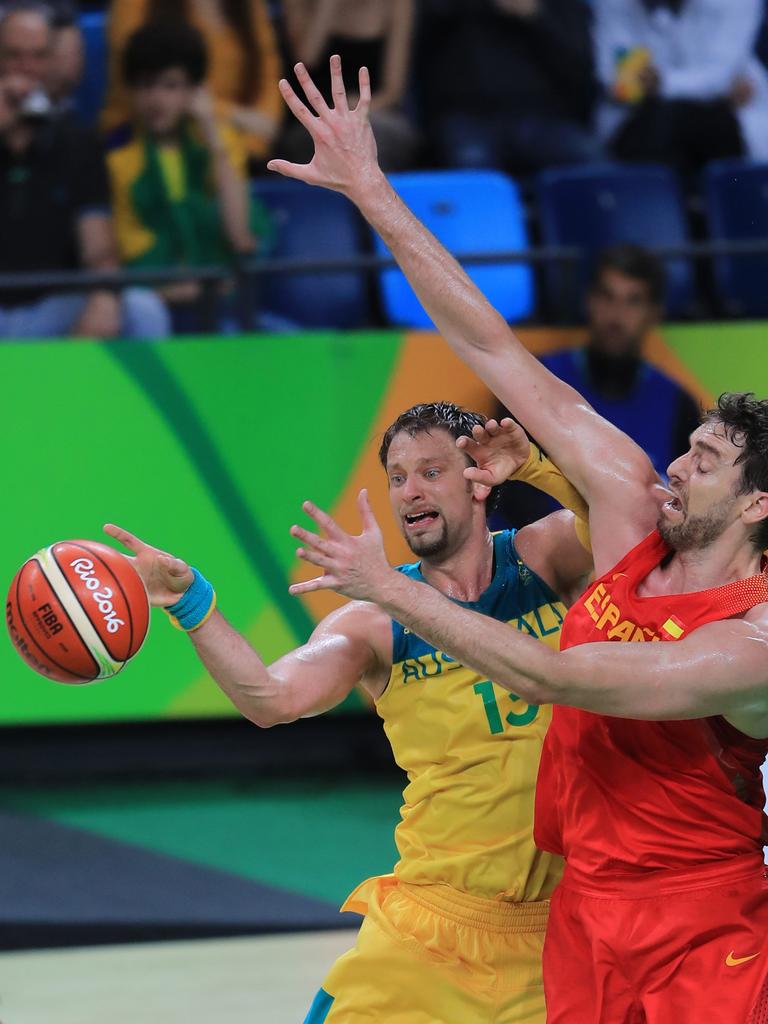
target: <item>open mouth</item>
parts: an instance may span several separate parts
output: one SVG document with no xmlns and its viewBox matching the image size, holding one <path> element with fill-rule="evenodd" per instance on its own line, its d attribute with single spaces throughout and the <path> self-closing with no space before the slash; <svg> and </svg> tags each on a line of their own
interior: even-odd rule
<svg viewBox="0 0 768 1024">
<path fill-rule="evenodd" d="M 404 515 L 404 520 L 407 527 L 414 527 L 428 523 L 437 519 L 439 515 L 436 511 L 428 510 L 429 511 L 418 512 Z"/>
<path fill-rule="evenodd" d="M 681 516 L 684 512 L 683 504 L 678 496 L 672 494 L 672 497 L 664 503 L 663 507 L 665 511 L 675 514 L 680 514 Z"/>
</svg>

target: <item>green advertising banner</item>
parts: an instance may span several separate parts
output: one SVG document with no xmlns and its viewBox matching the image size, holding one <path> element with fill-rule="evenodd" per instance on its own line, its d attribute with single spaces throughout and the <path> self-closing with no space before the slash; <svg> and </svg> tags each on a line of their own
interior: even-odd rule
<svg viewBox="0 0 768 1024">
<path fill-rule="evenodd" d="M 447 398 L 488 412 L 494 399 L 434 334 L 375 333 L 180 339 L 159 344 L 69 342 L 0 345 L 5 415 L 1 446 L 5 482 L 0 541 L 0 584 L 6 588 L 21 563 L 39 548 L 59 540 L 81 538 L 103 540 L 102 523 L 112 521 L 195 564 L 215 583 L 221 609 L 268 661 L 305 640 L 317 620 L 339 601 L 331 595 L 314 595 L 303 602 L 289 596 L 286 588 L 301 572 L 287 528 L 301 518 L 300 504 L 307 497 L 328 509 L 348 527 L 357 528 L 354 499 L 360 487 L 369 485 L 393 561 L 406 556 L 389 517 L 384 480 L 375 455 L 382 431 L 400 411 L 415 402 Z M 204 716 L 234 713 L 198 662 L 190 643 L 155 610 L 148 639 L 139 655 L 114 679 L 87 686 L 63 686 L 38 677 L 20 661 L 7 638 L 0 645 L 0 724 L 17 724 Z M 649 356 L 707 400 L 723 389 L 745 389 L 768 395 L 768 362 L 762 354 L 766 329 L 760 323 L 671 327 L 651 347 Z M 533 352 L 577 341 L 579 333 L 536 330 L 522 333 Z"/>
</svg>

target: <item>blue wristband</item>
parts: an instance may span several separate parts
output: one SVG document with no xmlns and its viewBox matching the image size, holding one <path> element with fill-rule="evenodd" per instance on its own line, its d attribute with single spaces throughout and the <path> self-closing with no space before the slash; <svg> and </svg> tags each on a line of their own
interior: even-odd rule
<svg viewBox="0 0 768 1024">
<path fill-rule="evenodd" d="M 192 567 L 193 581 L 177 602 L 170 606 L 166 606 L 164 610 L 168 613 L 172 623 L 179 629 L 190 632 L 200 627 L 209 618 L 216 606 L 216 594 L 210 582 L 196 569 Z"/>
</svg>

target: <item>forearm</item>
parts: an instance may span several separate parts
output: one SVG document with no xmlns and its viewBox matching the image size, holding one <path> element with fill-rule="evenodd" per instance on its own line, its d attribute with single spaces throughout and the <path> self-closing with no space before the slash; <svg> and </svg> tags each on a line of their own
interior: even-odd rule
<svg viewBox="0 0 768 1024">
<path fill-rule="evenodd" d="M 378 232 L 409 280 L 425 309 L 451 348 L 482 379 L 531 434 L 535 436 L 581 493 L 588 496 L 591 479 L 606 465 L 619 469 L 626 441 L 618 431 L 603 421 L 577 392 L 554 375 L 529 352 L 454 259 L 409 210 L 381 174 L 363 182 L 350 196 L 374 229 Z"/>
<path fill-rule="evenodd" d="M 270 142 L 278 130 L 279 121 L 268 111 L 232 104 L 216 106 L 231 123 L 245 134 L 251 134 Z"/>
<path fill-rule="evenodd" d="M 537 640 L 517 631 L 514 627 L 463 607 L 445 597 L 434 588 L 407 578 L 400 573 L 392 572 L 376 595 L 375 601 L 390 615 L 417 635 L 460 662 L 533 704 L 551 703 L 556 690 L 550 681 L 554 675 L 559 655 Z"/>
<path fill-rule="evenodd" d="M 210 146 L 213 174 L 219 208 L 225 233 L 230 245 L 235 252 L 244 253 L 253 250 L 255 241 L 248 228 L 249 218 L 249 202 L 246 182 L 238 175 L 223 145 L 217 139 L 213 139 Z"/>
<path fill-rule="evenodd" d="M 382 94 L 384 99 L 383 107 L 399 107 L 405 90 L 412 39 L 412 30 L 414 13 L 412 0 L 398 0 L 393 6 L 385 53 Z"/>
<path fill-rule="evenodd" d="M 285 687 L 271 672 L 253 648 L 224 618 L 217 610 L 202 626 L 188 634 L 196 652 L 218 686 L 242 714 L 257 725 L 266 726 L 289 720 L 291 716 L 286 716 L 286 699 Z"/>
<path fill-rule="evenodd" d="M 525 482 L 554 498 L 565 508 L 573 512 L 576 518 L 575 528 L 579 541 L 587 551 L 591 551 L 591 544 L 589 532 L 589 509 L 581 495 L 566 478 L 559 469 L 547 456 L 537 444 L 531 443 L 528 459 L 511 475 L 510 479 Z"/>
</svg>

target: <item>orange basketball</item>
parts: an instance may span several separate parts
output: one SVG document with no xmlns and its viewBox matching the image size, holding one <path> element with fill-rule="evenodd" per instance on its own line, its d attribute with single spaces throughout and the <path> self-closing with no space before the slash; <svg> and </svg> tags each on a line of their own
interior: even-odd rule
<svg viewBox="0 0 768 1024">
<path fill-rule="evenodd" d="M 147 634 L 149 622 L 149 603 L 143 582 L 127 558 L 109 546 L 97 542 L 76 540 L 59 542 L 39 551 L 23 564 L 12 581 L 6 602 L 6 622 L 11 639 L 19 654 L 32 669 L 50 679 L 65 683 L 83 683 L 112 677 L 138 652 Z"/>
</svg>

